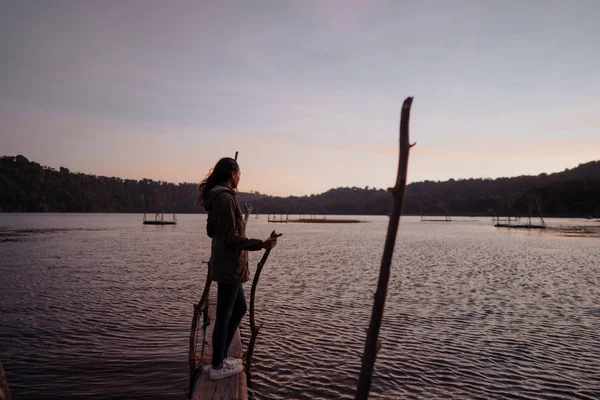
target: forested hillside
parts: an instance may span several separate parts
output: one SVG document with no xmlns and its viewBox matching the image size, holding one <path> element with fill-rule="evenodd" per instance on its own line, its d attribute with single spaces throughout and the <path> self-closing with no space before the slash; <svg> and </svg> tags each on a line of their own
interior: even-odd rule
<svg viewBox="0 0 600 400">
<path fill-rule="evenodd" d="M 21 156 L 0 158 L 0 212 L 120 212 L 131 213 L 147 211 L 152 212 L 165 206 L 167 211 L 182 213 L 204 212 L 196 206 L 197 198 L 197 183 L 176 184 L 148 179 L 134 180 L 74 173 L 63 167 L 57 170 L 32 162 Z M 546 216 L 600 217 L 600 161 L 586 163 L 559 173 L 508 178 L 451 180 L 442 182 L 429 181 L 413 183 L 408 186 L 405 207 L 405 214 L 492 215 L 526 215 L 531 206 L 537 215 L 538 203 Z M 385 215 L 391 210 L 391 196 L 383 189 L 353 187 L 332 189 L 324 193 L 308 196 L 275 197 L 258 193 L 240 193 L 239 198 L 255 205 L 259 213 Z"/>
</svg>

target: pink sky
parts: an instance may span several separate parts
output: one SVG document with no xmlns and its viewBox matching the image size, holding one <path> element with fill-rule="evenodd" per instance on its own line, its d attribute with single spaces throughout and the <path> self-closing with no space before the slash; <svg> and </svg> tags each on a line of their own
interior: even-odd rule
<svg viewBox="0 0 600 400">
<path fill-rule="evenodd" d="M 243 173 L 241 189 L 279 195 L 318 193 L 337 186 L 386 187 L 394 183 L 397 154 L 399 109 L 405 96 L 415 96 L 411 124 L 411 138 L 419 143 L 411 154 L 409 181 L 508 176 L 557 172 L 600 157 L 600 56 L 594 38 L 600 37 L 600 8 L 592 1 L 580 1 L 575 8 L 562 1 L 547 2 L 543 9 L 518 2 L 489 3 L 473 1 L 408 3 L 376 1 L 339 1 L 220 3 L 130 1 L 126 3 L 61 1 L 44 3 L 13 2 L 0 17 L 0 49 L 5 56 L 0 74 L 0 154 L 22 154 L 38 163 L 92 174 L 197 183 L 221 156 L 231 156 L 238 149 Z"/>
</svg>

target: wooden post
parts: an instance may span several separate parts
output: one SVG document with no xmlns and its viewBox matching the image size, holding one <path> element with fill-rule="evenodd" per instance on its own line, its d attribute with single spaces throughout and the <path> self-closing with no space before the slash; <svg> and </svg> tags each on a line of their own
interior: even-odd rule
<svg viewBox="0 0 600 400">
<path fill-rule="evenodd" d="M 370 390 L 373 370 L 378 348 L 378 338 L 382 321 L 390 274 L 392 258 L 404 200 L 407 177 L 409 151 L 412 146 L 409 141 L 409 125 L 410 111 L 413 99 L 409 96 L 403 103 L 401 114 L 400 129 L 400 152 L 397 178 L 395 186 L 391 191 L 394 198 L 393 207 L 390 217 L 383 255 L 380 270 L 379 277 L 372 310 L 371 319 L 362 360 L 362 365 L 355 399 L 366 400 Z"/>
<path fill-rule="evenodd" d="M 196 370 L 196 354 L 198 330 L 198 324 L 203 312 L 205 312 L 208 305 L 208 300 L 210 292 L 210 287 L 212 282 L 210 278 L 210 263 L 207 263 L 207 274 L 205 284 L 201 298 L 198 303 L 193 305 L 194 309 L 193 317 L 189 341 L 188 364 L 189 362 L 189 393 L 191 397 L 195 380 Z"/>
<path fill-rule="evenodd" d="M 9 386 L 1 363 L 0 361 L 0 400 L 10 400 L 12 399 Z"/>
<path fill-rule="evenodd" d="M 252 386 L 251 375 L 251 370 L 253 351 L 258 333 L 262 325 L 257 327 L 255 320 L 255 298 L 256 290 L 261 272 L 269 256 L 271 249 L 266 250 L 257 266 L 257 268 L 255 272 L 251 289 L 250 305 L 249 316 L 250 322 L 251 336 L 245 356 L 245 369 L 248 385 Z M 269 237 L 273 238 L 277 238 L 283 235 L 281 234 L 277 234 L 274 229 Z"/>
<path fill-rule="evenodd" d="M 536 205 L 540 214 L 540 217 L 541 225 L 544 229 L 546 227 L 544 219 L 542 207 L 542 203 L 541 198 L 537 195 L 534 197 Z"/>
</svg>

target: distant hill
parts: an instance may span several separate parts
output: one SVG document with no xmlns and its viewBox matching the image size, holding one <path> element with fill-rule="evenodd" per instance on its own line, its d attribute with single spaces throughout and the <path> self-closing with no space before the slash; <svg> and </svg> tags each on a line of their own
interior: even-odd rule
<svg viewBox="0 0 600 400">
<path fill-rule="evenodd" d="M 134 180 L 74 173 L 62 167 L 57 170 L 30 161 L 22 156 L 0 158 L 0 212 L 124 212 L 131 213 L 147 211 L 151 213 L 164 204 L 169 212 L 190 213 L 204 212 L 196 206 L 197 198 L 197 183 L 176 184 L 148 179 Z M 537 203 L 546 216 L 577 217 L 600 217 L 600 161 L 593 161 L 559 173 L 492 179 L 465 179 L 440 182 L 428 181 L 413 183 L 408 186 L 404 214 L 454 215 L 526 215 L 531 206 L 537 215 Z M 332 189 L 319 195 L 304 196 L 276 197 L 253 192 L 239 194 L 240 201 L 252 203 L 259 213 L 374 215 L 386 215 L 391 211 L 392 197 L 383 189 L 353 187 Z"/>
<path fill-rule="evenodd" d="M 446 212 L 450 215 L 526 215 L 530 204 L 534 205 L 535 214 L 537 213 L 536 198 L 539 202 L 545 215 L 550 216 L 600 216 L 600 160 L 583 164 L 573 169 L 566 169 L 562 172 L 550 174 L 543 173 L 536 176 L 520 176 L 511 178 L 450 180 L 442 182 L 427 181 L 410 184 L 407 191 L 406 213 L 419 213 L 422 208 L 424 213 L 442 214 Z"/>
</svg>

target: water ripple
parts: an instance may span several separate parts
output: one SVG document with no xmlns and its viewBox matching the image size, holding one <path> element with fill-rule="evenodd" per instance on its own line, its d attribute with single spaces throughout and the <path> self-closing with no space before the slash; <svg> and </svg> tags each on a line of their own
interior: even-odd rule
<svg viewBox="0 0 600 400">
<path fill-rule="evenodd" d="M 451 224 L 420 224 L 417 219 L 403 218 L 380 338 L 382 345 L 374 372 L 371 397 L 377 399 L 467 398 L 474 399 L 600 399 L 600 247 L 597 239 L 557 237 L 552 235 L 496 230 L 486 220 L 458 219 Z M 0 355 L 15 398 L 184 398 L 187 385 L 187 344 L 193 304 L 201 294 L 209 248 L 204 232 L 205 216 L 181 216 L 176 227 L 144 227 L 138 215 L 5 215 L 0 215 L 1 237 L 14 240 L 0 242 L 0 274 L 5 289 L 0 294 Z M 373 217 L 365 224 L 340 226 L 278 225 L 277 230 L 285 233 L 262 273 L 257 300 L 257 320 L 264 324 L 255 349 L 253 393 L 257 399 L 353 399 L 388 218 Z M 273 227 L 263 219 L 251 220 L 248 234 L 254 237 L 267 237 Z M 246 319 L 242 325 L 243 342 L 249 339 Z M 255 265 L 261 255 L 253 252 L 250 264 Z"/>
</svg>

